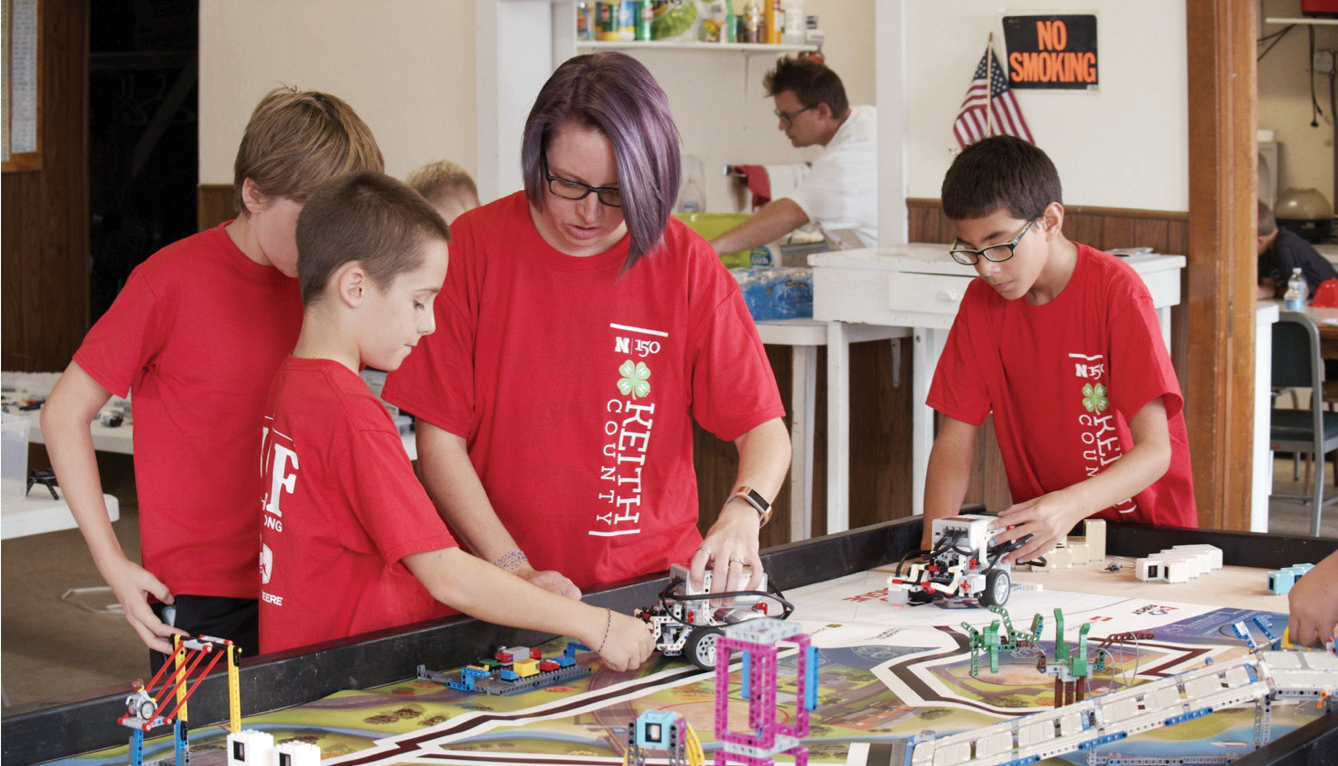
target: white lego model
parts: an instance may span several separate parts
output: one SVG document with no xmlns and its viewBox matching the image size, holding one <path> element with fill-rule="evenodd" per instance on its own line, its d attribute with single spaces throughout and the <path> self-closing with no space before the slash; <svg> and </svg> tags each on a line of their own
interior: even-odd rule
<svg viewBox="0 0 1338 766">
<path fill-rule="evenodd" d="M 1209 544 L 1176 546 L 1136 560 L 1135 577 L 1141 581 L 1163 581 L 1175 584 L 1186 582 L 1208 572 L 1222 568 L 1222 551 Z"/>
<path fill-rule="evenodd" d="M 271 734 L 257 730 L 243 730 L 238 732 L 230 733 L 227 738 L 227 766 L 320 766 L 321 758 L 320 747 L 309 743 L 298 741 L 285 742 L 275 745 Z"/>
<path fill-rule="evenodd" d="M 888 601 L 894 603 L 927 603 L 937 598 L 956 600 L 973 600 L 983 607 L 1006 604 L 1012 589 L 1011 564 L 1001 561 L 1002 556 L 1020 546 L 1020 540 L 991 547 L 989 527 L 996 517 L 977 515 L 961 515 L 936 519 L 933 523 L 932 545 L 925 562 L 912 564 L 906 577 L 901 575 L 901 565 L 888 582 Z"/>
</svg>

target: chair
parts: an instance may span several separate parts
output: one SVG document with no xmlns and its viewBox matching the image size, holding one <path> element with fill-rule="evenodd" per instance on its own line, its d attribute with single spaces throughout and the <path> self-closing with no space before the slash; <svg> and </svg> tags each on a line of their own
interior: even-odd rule
<svg viewBox="0 0 1338 766">
<path fill-rule="evenodd" d="M 1313 455 L 1316 459 L 1312 494 L 1308 496 L 1272 495 L 1281 498 L 1309 502 L 1312 506 L 1312 535 L 1319 536 L 1323 505 L 1338 501 L 1338 497 L 1323 500 L 1325 456 L 1338 448 L 1338 413 L 1326 411 L 1322 398 L 1323 374 L 1318 326 L 1306 313 L 1283 311 L 1273 329 L 1272 386 L 1276 388 L 1307 387 L 1311 389 L 1310 406 L 1306 409 L 1281 409 L 1274 407 L 1271 411 L 1270 446 L 1271 450 Z"/>
</svg>

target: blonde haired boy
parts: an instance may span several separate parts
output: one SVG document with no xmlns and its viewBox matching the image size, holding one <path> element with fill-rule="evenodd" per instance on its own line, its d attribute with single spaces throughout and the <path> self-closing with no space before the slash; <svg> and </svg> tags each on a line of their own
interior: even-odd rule
<svg viewBox="0 0 1338 766">
<path fill-rule="evenodd" d="M 136 268 L 110 309 L 90 331 L 44 406 L 40 425 L 60 484 L 97 567 L 123 608 L 127 620 L 150 649 L 169 654 L 171 634 L 204 634 L 230 639 L 248 653 L 257 651 L 259 576 L 254 546 L 261 516 L 255 501 L 257 434 L 269 380 L 296 341 L 301 321 L 295 231 L 298 214 L 311 191 L 324 180 L 349 172 L 382 169 L 384 160 L 369 128 L 344 101 L 327 94 L 280 87 L 265 95 L 252 114 L 240 144 L 233 173 L 238 218 L 165 247 Z M 127 558 L 108 520 L 89 425 L 112 394 L 133 395 L 135 472 L 139 509 L 142 564 Z M 154 653 L 155 667 L 165 657 Z"/>
</svg>

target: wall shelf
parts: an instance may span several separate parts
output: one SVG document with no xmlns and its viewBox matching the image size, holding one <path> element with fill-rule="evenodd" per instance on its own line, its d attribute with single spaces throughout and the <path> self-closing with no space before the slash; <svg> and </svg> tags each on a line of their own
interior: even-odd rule
<svg viewBox="0 0 1338 766">
<path fill-rule="evenodd" d="M 1315 25 L 1319 26 L 1328 25 L 1338 25 L 1338 18 L 1318 18 L 1304 17 L 1290 18 L 1270 17 L 1265 19 L 1265 23 L 1280 25 Z"/>
<path fill-rule="evenodd" d="M 814 45 L 703 42 L 688 40 L 659 40 L 655 41 L 578 41 L 575 46 L 579 52 L 603 50 L 688 50 L 787 53 L 785 52 L 815 51 L 819 48 Z"/>
</svg>

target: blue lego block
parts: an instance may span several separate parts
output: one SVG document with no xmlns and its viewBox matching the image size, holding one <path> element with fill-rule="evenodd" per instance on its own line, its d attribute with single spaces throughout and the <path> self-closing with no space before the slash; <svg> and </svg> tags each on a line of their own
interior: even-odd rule
<svg viewBox="0 0 1338 766">
<path fill-rule="evenodd" d="M 679 714 L 668 711 L 652 711 L 643 712 L 635 721 L 635 730 L 636 744 L 643 749 L 662 750 L 667 749 L 672 742 L 672 732 L 680 720 Z"/>
<path fill-rule="evenodd" d="M 1268 591 L 1273 594 L 1280 595 L 1287 595 L 1295 584 L 1295 572 L 1286 569 L 1272 571 L 1268 573 Z"/>
</svg>

